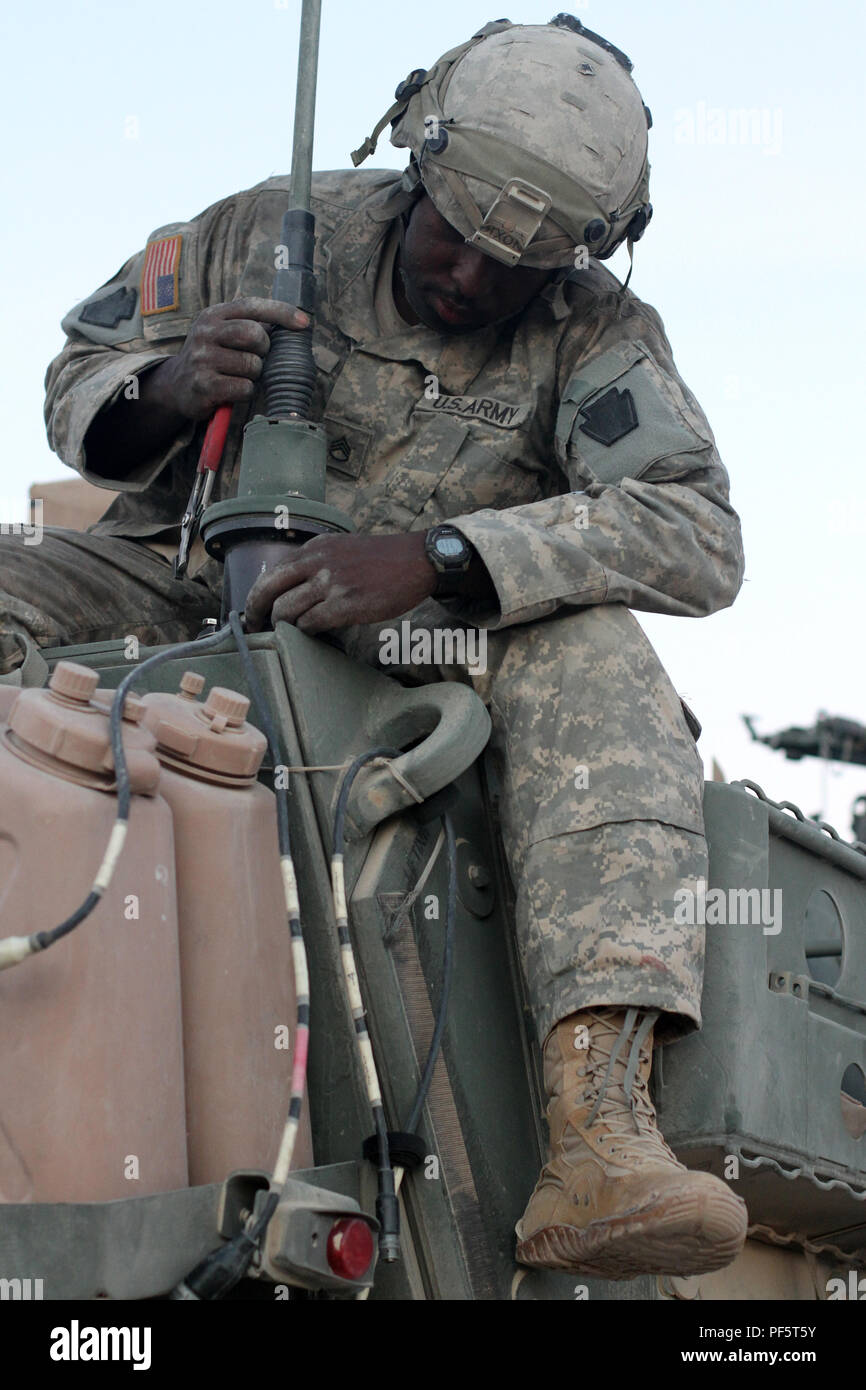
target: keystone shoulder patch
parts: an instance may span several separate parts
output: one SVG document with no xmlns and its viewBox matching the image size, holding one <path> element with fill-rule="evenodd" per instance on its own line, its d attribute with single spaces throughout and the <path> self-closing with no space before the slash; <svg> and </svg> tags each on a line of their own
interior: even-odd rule
<svg viewBox="0 0 866 1390">
<path fill-rule="evenodd" d="M 579 413 L 584 419 L 578 428 L 589 437 L 605 446 L 609 447 L 638 427 L 639 422 L 633 397 L 630 390 L 613 387 L 589 405 L 581 408 Z"/>
<path fill-rule="evenodd" d="M 531 411 L 530 404 L 517 404 L 501 401 L 494 398 L 439 394 L 432 398 L 422 397 L 414 409 L 425 412 L 451 414 L 463 419 L 474 419 L 500 428 L 511 429 L 517 428 L 529 418 Z"/>
<path fill-rule="evenodd" d="M 182 240 L 182 233 L 153 240 L 147 245 L 141 280 L 141 312 L 143 316 L 166 312 L 177 309 L 179 305 L 179 290 L 178 277 Z"/>
<path fill-rule="evenodd" d="M 124 286 L 115 290 L 112 294 L 86 304 L 79 314 L 79 321 L 113 330 L 121 320 L 130 319 L 134 314 L 137 301 L 137 293 L 134 289 Z"/>
</svg>

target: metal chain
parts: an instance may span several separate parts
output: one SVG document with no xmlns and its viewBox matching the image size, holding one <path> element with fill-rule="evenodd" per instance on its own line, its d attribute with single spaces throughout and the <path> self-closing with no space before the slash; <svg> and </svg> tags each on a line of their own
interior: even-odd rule
<svg viewBox="0 0 866 1390">
<path fill-rule="evenodd" d="M 831 1244 L 823 1244 L 812 1241 L 801 1233 L 782 1235 L 766 1225 L 755 1224 L 748 1227 L 747 1234 L 776 1245 L 786 1247 L 796 1245 L 808 1253 L 815 1255 L 830 1254 L 838 1261 L 847 1265 L 862 1268 L 866 1259 L 866 1249 L 852 1255 Z"/>
<path fill-rule="evenodd" d="M 827 834 L 830 838 L 866 857 L 866 845 L 859 841 L 848 841 L 829 823 L 806 816 L 800 808 L 790 801 L 776 801 L 767 794 L 760 785 L 749 779 L 737 779 L 729 785 L 744 787 L 753 792 L 760 800 L 780 811 L 790 812 L 800 822 L 819 829 Z"/>
<path fill-rule="evenodd" d="M 861 1265 L 866 1257 L 866 1248 L 854 1255 L 845 1252 L 835 1245 L 813 1241 L 802 1233 L 782 1235 L 764 1224 L 749 1225 L 748 1233 L 782 1246 L 798 1245 L 811 1254 L 829 1254 L 841 1261 L 852 1266 Z M 768 1156 L 747 1157 L 739 1150 L 734 1155 L 748 1168 L 771 1167 L 788 1181 L 803 1177 L 825 1191 L 837 1187 L 845 1189 L 856 1201 L 866 1201 L 866 1190 L 857 1190 L 842 1179 L 822 1179 L 804 1167 L 785 1168 L 774 1159 Z"/>
<path fill-rule="evenodd" d="M 784 1167 L 771 1157 L 760 1155 L 754 1158 L 748 1158 L 737 1150 L 735 1156 L 747 1167 L 754 1168 L 762 1166 L 770 1166 L 788 1180 L 794 1180 L 799 1177 L 804 1177 L 823 1190 L 830 1190 L 837 1187 L 842 1188 L 857 1201 L 866 1201 L 866 1190 L 857 1190 L 844 1180 L 836 1178 L 828 1179 L 821 1179 L 815 1173 L 804 1167 Z"/>
</svg>

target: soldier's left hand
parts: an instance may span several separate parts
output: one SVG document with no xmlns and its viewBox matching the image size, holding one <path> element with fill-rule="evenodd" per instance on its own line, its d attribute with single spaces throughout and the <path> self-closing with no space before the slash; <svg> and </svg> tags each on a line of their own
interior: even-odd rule
<svg viewBox="0 0 866 1390">
<path fill-rule="evenodd" d="M 425 531 L 390 535 L 335 535 L 314 537 L 293 553 L 293 558 L 257 579 L 246 600 L 246 626 L 249 631 L 260 631 L 268 622 L 289 621 L 309 634 L 393 618 L 407 612 L 433 593 L 438 578 L 424 551 Z"/>
</svg>

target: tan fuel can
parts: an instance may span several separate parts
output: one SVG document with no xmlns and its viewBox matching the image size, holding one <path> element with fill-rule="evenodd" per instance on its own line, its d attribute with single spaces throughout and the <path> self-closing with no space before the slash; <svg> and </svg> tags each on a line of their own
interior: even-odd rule
<svg viewBox="0 0 866 1390">
<path fill-rule="evenodd" d="M 161 775 L 153 734 L 142 724 L 143 703 L 132 695 L 125 701 L 123 735 L 133 792 L 128 835 L 107 891 L 93 911 L 67 936 L 0 975 L 0 1202 L 102 1201 L 186 1187 L 188 1183 L 180 974 L 172 815 L 158 789 Z M 26 689 L 4 699 L 0 741 L 0 922 L 3 935 L 26 936 L 62 923 L 87 897 L 106 850 L 117 812 L 108 715 L 115 692 L 99 689 L 97 672 L 67 661 L 58 663 L 46 689 Z"/>
<path fill-rule="evenodd" d="M 274 793 L 256 780 L 266 749 L 265 736 L 246 721 L 250 700 L 234 691 L 215 686 L 202 701 L 203 677 L 190 671 L 183 676 L 178 694 L 154 693 L 143 696 L 144 722 L 155 734 L 162 769 L 161 792 L 172 809 L 177 869 L 189 1172 L 191 1185 L 223 1180 L 233 1169 L 273 1169 L 288 1108 L 296 1005 L 290 939 L 281 874 Z M 310 1129 L 306 1106 L 293 1160 L 296 1168 L 313 1165 Z"/>
</svg>

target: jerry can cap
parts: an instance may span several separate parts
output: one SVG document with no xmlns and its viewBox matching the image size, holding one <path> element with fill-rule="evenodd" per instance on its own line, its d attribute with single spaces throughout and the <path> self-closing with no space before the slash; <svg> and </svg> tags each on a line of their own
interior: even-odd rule
<svg viewBox="0 0 866 1390">
<path fill-rule="evenodd" d="M 199 680 L 192 681 L 193 672 L 186 672 L 180 683 L 181 695 L 154 693 L 144 697 L 146 722 L 156 735 L 158 757 L 175 768 L 185 764 L 192 771 L 227 779 L 253 781 L 260 767 L 267 747 L 265 735 L 245 721 L 251 702 L 241 693 L 222 687 L 212 687 L 204 703 L 194 697 Z"/>
<path fill-rule="evenodd" d="M 13 737 L 8 743 L 12 750 L 46 768 L 77 779 L 76 774 L 98 774 L 99 784 L 109 790 L 113 783 L 114 760 L 110 742 L 109 713 L 115 691 L 99 689 L 99 672 L 70 661 L 60 661 L 52 672 L 47 688 L 29 688 L 21 691 L 9 715 L 8 728 Z M 150 794 L 157 789 L 160 772 L 153 734 L 141 724 L 145 706 L 138 696 L 128 695 L 124 705 L 124 742 L 132 791 Z M 107 697 L 106 704 L 99 701 L 99 695 Z"/>
</svg>

